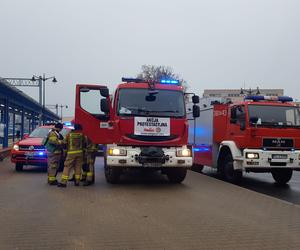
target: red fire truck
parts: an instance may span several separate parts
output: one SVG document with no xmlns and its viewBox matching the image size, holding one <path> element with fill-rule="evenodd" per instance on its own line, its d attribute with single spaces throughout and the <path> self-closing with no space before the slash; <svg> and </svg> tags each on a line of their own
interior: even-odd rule
<svg viewBox="0 0 300 250">
<path fill-rule="evenodd" d="M 250 172 L 270 172 L 275 180 L 278 184 L 285 184 L 291 179 L 293 170 L 300 170 L 300 110 L 298 106 L 293 103 L 293 99 L 289 97 L 247 96 L 242 103 L 226 104 L 216 103 L 200 110 L 201 117 L 190 123 L 190 133 L 189 142 L 194 148 L 194 165 L 199 167 L 210 166 L 217 169 L 225 179 L 231 182 L 238 182 L 242 177 L 243 171 Z"/>
<path fill-rule="evenodd" d="M 186 115 L 185 102 L 185 94 L 182 86 L 178 86 L 178 81 L 172 80 L 163 80 L 159 83 L 155 82 L 148 82 L 140 79 L 122 78 L 123 83 L 118 86 L 113 97 L 109 95 L 109 91 L 107 87 L 102 85 L 94 85 L 80 84 L 76 86 L 76 97 L 75 122 L 82 125 L 84 133 L 95 143 L 106 145 L 104 156 L 104 169 L 107 182 L 112 183 L 117 183 L 123 170 L 132 168 L 151 169 L 161 170 L 162 173 L 167 175 L 170 182 L 179 183 L 183 181 L 186 175 L 187 169 L 192 166 L 192 150 L 187 146 L 188 138 L 188 123 Z M 196 118 L 199 114 L 199 107 L 195 104 L 199 102 L 199 96 L 193 96 L 193 114 Z"/>
</svg>

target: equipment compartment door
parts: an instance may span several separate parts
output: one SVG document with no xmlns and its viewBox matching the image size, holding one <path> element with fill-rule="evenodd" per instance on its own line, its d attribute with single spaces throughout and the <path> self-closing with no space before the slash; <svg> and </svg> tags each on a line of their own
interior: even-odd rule
<svg viewBox="0 0 300 250">
<path fill-rule="evenodd" d="M 112 112 L 111 100 L 109 94 L 107 86 L 97 85 L 89 85 L 81 84 L 76 86 L 75 116 L 75 122 L 81 125 L 83 129 L 84 134 L 88 136 L 94 143 L 101 144 L 109 144 L 114 142 L 114 124 L 112 121 L 113 117 Z"/>
</svg>

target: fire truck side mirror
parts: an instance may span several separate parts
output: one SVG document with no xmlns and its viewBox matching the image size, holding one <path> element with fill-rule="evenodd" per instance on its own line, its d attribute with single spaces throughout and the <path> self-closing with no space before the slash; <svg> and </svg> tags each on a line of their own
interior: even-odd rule
<svg viewBox="0 0 300 250">
<path fill-rule="evenodd" d="M 249 120 L 251 124 L 257 124 L 259 119 L 257 118 L 259 117 L 250 117 L 250 119 Z"/>
<path fill-rule="evenodd" d="M 100 91 L 101 96 L 105 97 L 109 97 L 109 89 L 107 88 L 101 88 Z"/>
<path fill-rule="evenodd" d="M 193 117 L 195 118 L 200 117 L 200 107 L 197 105 L 193 105 Z"/>
<path fill-rule="evenodd" d="M 192 101 L 194 104 L 198 104 L 199 102 L 199 96 L 195 95 L 193 96 L 192 97 Z"/>
<path fill-rule="evenodd" d="M 107 99 L 101 99 L 100 104 L 101 111 L 105 113 L 106 114 L 108 114 L 110 109 L 109 107 L 109 103 L 108 103 Z"/>
</svg>

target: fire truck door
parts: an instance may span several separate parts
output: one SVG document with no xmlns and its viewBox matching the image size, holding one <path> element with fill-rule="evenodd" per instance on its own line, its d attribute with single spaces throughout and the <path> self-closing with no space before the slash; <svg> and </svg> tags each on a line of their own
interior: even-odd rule
<svg viewBox="0 0 300 250">
<path fill-rule="evenodd" d="M 237 143 L 238 145 L 242 145 L 243 144 L 245 140 L 246 116 L 245 109 L 244 105 L 240 105 L 236 106 L 233 106 L 231 109 L 231 116 L 229 130 L 229 137 Z"/>
<path fill-rule="evenodd" d="M 101 144 L 106 144 L 114 142 L 114 129 L 112 120 L 112 113 L 111 100 L 109 94 L 108 88 L 106 86 L 94 85 L 87 85 L 81 84 L 76 86 L 75 114 L 75 122 L 81 125 L 83 129 L 84 134 L 90 138 L 94 143 Z"/>
</svg>

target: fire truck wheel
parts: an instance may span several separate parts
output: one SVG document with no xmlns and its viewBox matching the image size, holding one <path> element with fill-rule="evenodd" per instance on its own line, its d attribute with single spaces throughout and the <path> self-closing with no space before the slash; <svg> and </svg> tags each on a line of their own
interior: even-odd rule
<svg viewBox="0 0 300 250">
<path fill-rule="evenodd" d="M 19 172 L 22 171 L 23 171 L 23 164 L 19 163 L 16 163 L 15 166 L 15 170 Z"/>
<path fill-rule="evenodd" d="M 119 182 L 120 177 L 122 173 L 122 170 L 116 167 L 110 167 L 106 165 L 104 167 L 105 177 L 107 182 L 111 184 L 115 184 Z"/>
<path fill-rule="evenodd" d="M 187 173 L 187 169 L 185 168 L 170 168 L 172 169 L 167 169 L 166 172 L 168 178 L 171 183 L 181 183 L 185 178 Z"/>
<path fill-rule="evenodd" d="M 273 169 L 271 172 L 274 180 L 275 180 L 277 184 L 282 185 L 283 185 L 290 181 L 291 177 L 292 177 L 293 171 L 292 169 Z"/>
<path fill-rule="evenodd" d="M 233 160 L 231 155 L 226 155 L 224 159 L 223 165 L 220 170 L 221 170 L 222 177 L 227 181 L 231 183 L 238 183 L 241 181 L 242 177 L 242 171 L 236 170 L 234 170 L 233 165 Z"/>
<path fill-rule="evenodd" d="M 192 169 L 193 171 L 201 173 L 204 167 L 203 165 L 198 165 L 194 164 L 192 167 Z"/>
</svg>

